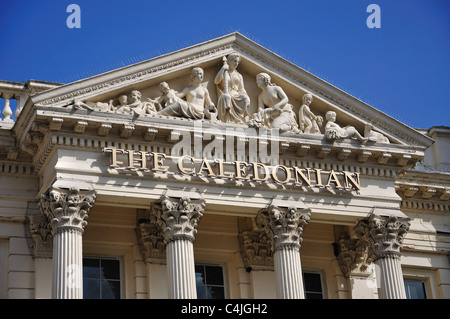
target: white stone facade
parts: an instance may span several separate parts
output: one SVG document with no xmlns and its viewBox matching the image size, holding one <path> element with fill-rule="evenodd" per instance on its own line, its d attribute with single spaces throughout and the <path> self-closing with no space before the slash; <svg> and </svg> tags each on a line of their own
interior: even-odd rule
<svg viewBox="0 0 450 319">
<path fill-rule="evenodd" d="M 336 299 L 406 298 L 404 279 L 422 282 L 426 297 L 432 299 L 450 298 L 450 181 L 448 157 L 450 128 L 436 127 L 426 131 L 412 129 L 283 59 L 237 33 L 222 37 L 144 62 L 69 84 L 30 81 L 26 83 L 0 82 L 3 118 L 0 125 L 0 298 L 83 298 L 82 260 L 87 257 L 112 258 L 120 261 L 120 297 L 126 299 L 197 298 L 195 270 L 197 264 L 222 266 L 224 297 L 229 298 L 258 299 L 265 298 L 305 298 L 307 294 L 302 273 L 309 272 L 321 275 L 321 298 Z M 11 107 L 11 99 L 17 99 L 17 107 Z"/>
</svg>

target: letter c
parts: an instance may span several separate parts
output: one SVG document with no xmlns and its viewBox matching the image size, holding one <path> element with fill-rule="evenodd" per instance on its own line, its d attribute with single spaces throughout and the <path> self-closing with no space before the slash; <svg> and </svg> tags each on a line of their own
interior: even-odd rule
<svg viewBox="0 0 450 319">
<path fill-rule="evenodd" d="M 195 168 L 194 168 L 190 171 L 185 170 L 184 166 L 183 165 L 184 158 L 189 158 L 191 161 L 191 163 L 194 163 L 194 159 L 192 156 L 188 155 L 184 155 L 180 157 L 177 164 L 178 170 L 182 173 L 187 175 L 191 175 L 195 174 Z"/>
</svg>

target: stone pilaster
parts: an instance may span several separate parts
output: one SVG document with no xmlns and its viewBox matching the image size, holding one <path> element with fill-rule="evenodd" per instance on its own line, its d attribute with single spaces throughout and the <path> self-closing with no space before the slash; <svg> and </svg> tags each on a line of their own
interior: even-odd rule
<svg viewBox="0 0 450 319">
<path fill-rule="evenodd" d="M 410 226 L 410 218 L 398 211 L 393 211 L 382 209 L 375 209 L 367 219 L 362 220 L 356 225 L 355 230 L 357 236 L 368 244 L 374 261 L 380 267 L 381 298 L 386 299 L 405 299 L 406 297 L 400 261 L 401 253 L 401 249 L 404 238 L 408 231 Z"/>
<path fill-rule="evenodd" d="M 300 256 L 300 247 L 301 247 L 303 231 L 310 218 L 310 209 L 302 203 L 281 201 L 277 201 L 273 200 L 269 207 L 260 211 L 256 218 L 256 222 L 259 227 L 268 233 L 271 240 L 274 253 L 274 265 L 277 283 L 277 296 L 281 299 L 304 299 L 304 294 Z"/>
<path fill-rule="evenodd" d="M 81 191 L 75 188 L 66 189 L 52 188 L 47 193 L 41 196 L 39 204 L 41 212 L 48 220 L 53 238 L 53 285 L 52 296 L 56 299 L 81 299 L 83 295 L 82 282 L 82 235 L 87 224 L 86 220 L 95 202 L 95 195 L 93 191 Z"/>
<path fill-rule="evenodd" d="M 197 298 L 195 276 L 195 269 L 193 243 L 194 243 L 197 231 L 197 226 L 203 215 L 205 204 L 203 199 L 197 197 L 187 196 L 164 196 L 162 199 L 152 204 L 151 209 L 162 231 L 166 245 L 166 251 L 169 282 L 169 297 L 173 299 L 192 299 Z"/>
</svg>

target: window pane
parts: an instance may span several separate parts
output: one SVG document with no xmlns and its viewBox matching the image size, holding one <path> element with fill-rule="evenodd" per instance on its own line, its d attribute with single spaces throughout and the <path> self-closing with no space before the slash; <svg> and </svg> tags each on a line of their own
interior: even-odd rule
<svg viewBox="0 0 450 319">
<path fill-rule="evenodd" d="M 120 299 L 120 281 L 112 281 L 102 280 L 101 295 L 102 299 Z"/>
<path fill-rule="evenodd" d="M 206 299 L 206 292 L 204 270 L 204 266 L 202 266 L 196 265 L 195 268 L 196 285 L 197 293 L 197 298 L 200 299 Z"/>
<path fill-rule="evenodd" d="M 223 268 L 220 266 L 216 266 L 196 265 L 195 268 L 196 273 L 196 277 L 197 299 L 224 299 L 225 297 L 224 281 L 223 276 Z"/>
<path fill-rule="evenodd" d="M 98 280 L 84 279 L 83 282 L 83 299 L 100 299 L 100 281 Z"/>
<path fill-rule="evenodd" d="M 83 278 L 90 278 L 99 279 L 100 277 L 100 264 L 98 259 L 83 259 Z"/>
<path fill-rule="evenodd" d="M 422 281 L 406 280 L 405 283 L 405 288 L 408 300 L 409 299 L 426 299 L 425 289 L 424 284 Z"/>
<path fill-rule="evenodd" d="M 223 285 L 223 274 L 222 267 L 218 266 L 207 266 L 205 267 L 206 275 L 206 284 L 209 285 Z"/>
<path fill-rule="evenodd" d="M 101 268 L 101 278 L 104 279 L 120 279 L 120 272 L 119 261 L 117 260 L 110 260 L 102 259 L 100 260 Z"/>
<path fill-rule="evenodd" d="M 121 293 L 120 270 L 120 260 L 96 258 L 83 258 L 83 298 L 88 299 L 119 299 Z"/>
<path fill-rule="evenodd" d="M 321 281 L 320 274 L 316 273 L 304 273 L 304 279 L 305 291 L 311 292 L 322 293 Z"/>
<path fill-rule="evenodd" d="M 223 299 L 225 298 L 224 293 L 224 287 L 217 287 L 211 286 L 213 287 L 207 287 L 207 299 Z"/>
<path fill-rule="evenodd" d="M 204 266 L 195 266 L 195 271 L 196 281 L 197 285 L 205 285 L 205 283 Z"/>
<path fill-rule="evenodd" d="M 197 285 L 197 299 L 207 299 L 207 297 L 206 290 L 204 285 Z"/>
</svg>

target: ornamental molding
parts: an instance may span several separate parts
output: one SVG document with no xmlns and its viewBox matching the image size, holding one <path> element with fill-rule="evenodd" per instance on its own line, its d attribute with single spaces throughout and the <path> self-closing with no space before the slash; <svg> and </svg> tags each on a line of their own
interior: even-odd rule
<svg viewBox="0 0 450 319">
<path fill-rule="evenodd" d="M 106 81 L 102 83 L 91 86 L 53 98 L 42 101 L 35 101 L 45 105 L 59 104 L 60 102 L 74 99 L 78 100 L 81 96 L 85 98 L 103 93 L 107 91 L 123 88 L 138 81 L 145 81 L 168 73 L 178 69 L 180 66 L 197 64 L 203 62 L 204 58 L 212 55 L 223 54 L 223 52 L 233 48 L 234 44 L 230 43 L 219 47 L 204 51 L 159 65 L 134 73 Z"/>
<path fill-rule="evenodd" d="M 261 210 L 256 217 L 256 224 L 258 228 L 265 232 L 272 241 L 273 250 L 275 251 L 279 249 L 295 249 L 300 250 L 301 244 L 303 240 L 303 232 L 310 219 L 311 214 L 310 209 L 302 203 L 289 201 L 277 200 L 272 200 L 271 204 L 266 208 Z"/>
<path fill-rule="evenodd" d="M 409 229 L 411 219 L 399 211 L 388 212 L 388 210 L 380 209 L 379 210 L 375 208 L 369 217 L 358 222 L 354 229 L 358 239 L 365 243 L 369 246 L 371 259 L 375 261 L 381 258 L 394 258 L 399 259 L 401 255 L 401 250 L 404 239 Z"/>
<path fill-rule="evenodd" d="M 94 191 L 89 190 L 87 191 L 72 187 L 68 189 L 62 189 L 51 187 L 47 193 L 41 195 L 38 205 L 42 215 L 46 217 L 50 225 L 52 237 L 61 231 L 74 231 L 83 233 L 87 223 L 88 216 L 95 202 L 96 196 Z"/>
<path fill-rule="evenodd" d="M 176 240 L 186 240 L 194 242 L 196 237 L 198 225 L 203 215 L 205 206 L 205 201 L 196 195 L 193 197 L 187 194 L 182 194 L 178 195 L 165 195 L 159 200 L 151 204 L 151 214 L 154 214 L 156 222 L 161 229 L 166 244 Z"/>
</svg>

